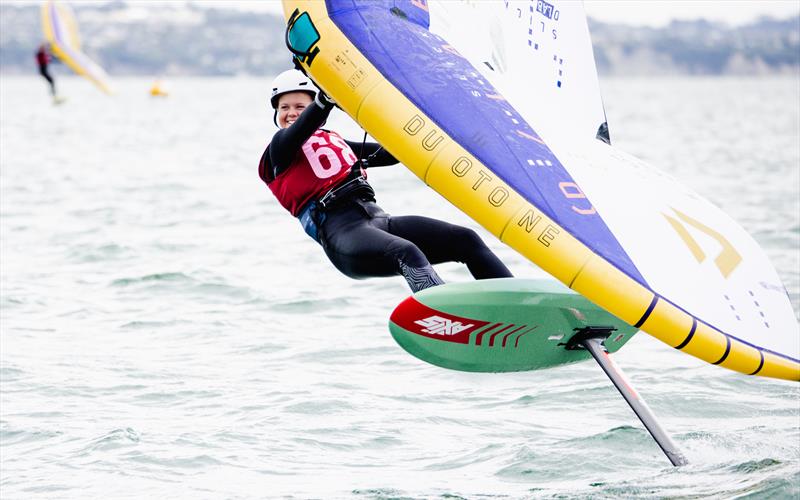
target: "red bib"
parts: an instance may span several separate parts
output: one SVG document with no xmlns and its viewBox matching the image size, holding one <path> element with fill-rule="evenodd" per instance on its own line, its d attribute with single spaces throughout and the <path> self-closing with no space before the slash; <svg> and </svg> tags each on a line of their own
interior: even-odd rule
<svg viewBox="0 0 800 500">
<path fill-rule="evenodd" d="M 303 145 L 288 168 L 279 174 L 277 178 L 265 181 L 272 192 L 284 208 L 296 216 L 309 201 L 319 198 L 331 189 L 344 181 L 348 176 L 351 167 L 358 158 L 342 137 L 335 132 L 318 129 Z"/>
</svg>

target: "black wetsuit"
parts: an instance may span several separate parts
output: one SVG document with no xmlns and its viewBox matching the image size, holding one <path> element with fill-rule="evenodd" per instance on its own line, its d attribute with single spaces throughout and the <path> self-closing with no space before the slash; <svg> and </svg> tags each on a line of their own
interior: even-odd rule
<svg viewBox="0 0 800 500">
<path fill-rule="evenodd" d="M 426 217 L 416 216 L 389 216 L 375 202 L 374 193 L 367 183 L 363 182 L 364 187 L 354 190 L 325 210 L 319 225 L 319 241 L 331 262 L 345 275 L 358 279 L 381 276 L 403 275 L 414 292 L 443 282 L 430 265 L 454 261 L 464 263 L 476 279 L 512 277 L 510 271 L 491 251 L 473 230 Z M 260 170 L 263 181 L 277 177 L 292 163 L 292 159 L 303 144 L 326 120 L 333 106 L 325 106 L 315 102 L 308 106 L 295 123 L 275 133 L 261 160 Z M 361 143 L 346 141 L 354 152 L 368 159 L 366 167 L 384 166 L 396 164 L 397 160 L 377 143 Z"/>
<path fill-rule="evenodd" d="M 49 56 L 44 48 L 40 48 L 36 54 L 37 63 L 41 76 L 45 78 L 49 82 L 51 94 L 55 97 L 56 93 L 55 84 L 54 80 L 49 73 Z"/>
</svg>

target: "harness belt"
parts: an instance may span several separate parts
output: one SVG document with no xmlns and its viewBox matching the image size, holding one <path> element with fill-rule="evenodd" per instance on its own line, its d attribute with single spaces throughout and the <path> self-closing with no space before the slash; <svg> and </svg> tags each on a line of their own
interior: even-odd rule
<svg viewBox="0 0 800 500">
<path fill-rule="evenodd" d="M 326 217 L 326 212 L 343 205 L 349 201 L 356 199 L 368 201 L 375 201 L 375 192 L 363 176 L 357 176 L 330 190 L 318 200 L 313 200 L 307 203 L 299 213 L 298 218 L 306 233 L 316 241 L 322 243 L 321 227 Z"/>
<path fill-rule="evenodd" d="M 341 185 L 337 186 L 330 190 L 317 201 L 322 210 L 329 210 L 352 198 L 356 195 L 375 201 L 375 195 L 374 191 L 363 176 L 359 176 L 345 182 Z"/>
</svg>

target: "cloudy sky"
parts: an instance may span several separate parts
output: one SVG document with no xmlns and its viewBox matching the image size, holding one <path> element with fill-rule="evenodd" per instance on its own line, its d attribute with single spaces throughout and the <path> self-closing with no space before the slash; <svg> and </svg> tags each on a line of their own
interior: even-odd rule
<svg viewBox="0 0 800 500">
<path fill-rule="evenodd" d="M 694 19 L 703 18 L 735 25 L 744 24 L 755 20 L 762 16 L 770 16 L 776 18 L 786 18 L 800 15 L 800 0 L 585 0 L 586 11 L 589 16 L 600 21 L 653 26 L 664 26 L 674 19 Z M 194 3 L 202 6 L 248 10 L 266 11 L 281 13 L 280 0 L 168 0 L 171 3 Z M 142 6 L 148 4 L 155 6 L 164 4 L 167 0 L 136 0 L 136 5 Z M 3 3 L 39 3 L 38 0 L 0 0 Z M 90 3 L 85 0 L 74 0 L 67 3 L 75 4 Z M 91 0 L 92 4 L 99 0 Z"/>
<path fill-rule="evenodd" d="M 800 15 L 800 0 L 586 0 L 584 3 L 589 16 L 601 21 L 654 26 L 664 26 L 674 19 L 693 19 L 704 18 L 736 25 L 744 24 L 765 15 L 777 18 L 783 18 Z M 243 1 L 194 0 L 193 3 L 210 6 L 232 6 L 236 3 L 238 8 L 252 10 L 264 10 L 279 13 L 281 9 L 279 0 Z"/>
<path fill-rule="evenodd" d="M 777 18 L 784 18 L 800 15 L 800 1 L 796 0 L 650 0 L 643 1 L 633 0 L 587 0 L 585 4 L 588 15 L 596 19 L 609 22 L 615 21 L 627 24 L 637 24 L 655 26 L 664 26 L 674 19 L 691 19 L 704 18 L 717 21 L 723 21 L 733 25 L 744 24 L 765 15 Z"/>
</svg>

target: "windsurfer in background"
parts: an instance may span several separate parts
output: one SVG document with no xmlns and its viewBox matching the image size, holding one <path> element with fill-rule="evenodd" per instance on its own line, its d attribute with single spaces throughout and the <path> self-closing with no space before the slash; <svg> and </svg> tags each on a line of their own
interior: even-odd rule
<svg viewBox="0 0 800 500">
<path fill-rule="evenodd" d="M 416 216 L 389 216 L 376 203 L 374 191 L 366 180 L 366 168 L 397 164 L 397 160 L 377 143 L 347 141 L 334 131 L 321 128 L 336 104 L 299 71 L 289 70 L 277 76 L 273 83 L 270 103 L 275 112 L 273 120 L 279 128 L 264 152 L 259 164 L 259 174 L 283 207 L 299 220 L 307 233 L 320 244 L 335 267 L 345 275 L 356 279 L 402 275 L 413 292 L 444 283 L 431 265 L 455 261 L 464 263 L 476 279 L 513 277 L 511 273 L 473 230 L 426 217 Z"/>
<path fill-rule="evenodd" d="M 42 43 L 39 47 L 36 53 L 36 59 L 40 74 L 48 81 L 53 99 L 57 99 L 57 94 L 54 80 L 49 71 L 49 64 L 51 60 L 51 55 L 46 43 Z"/>
</svg>

